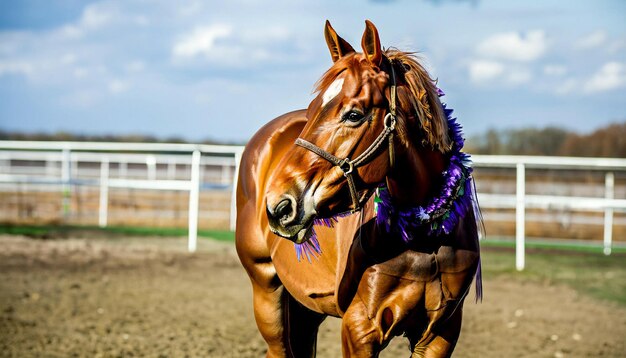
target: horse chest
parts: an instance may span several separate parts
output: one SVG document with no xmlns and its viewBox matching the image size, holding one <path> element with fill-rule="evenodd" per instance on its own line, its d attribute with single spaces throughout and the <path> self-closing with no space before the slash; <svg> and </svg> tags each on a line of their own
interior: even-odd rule
<svg viewBox="0 0 626 358">
<path fill-rule="evenodd" d="M 303 257 L 299 262 L 296 256 L 295 251 L 292 243 L 281 239 L 276 241 L 273 248 L 272 258 L 276 273 L 282 284 L 293 297 L 307 308 L 316 312 L 334 316 L 339 316 L 335 297 L 336 279 L 336 257 L 330 252 L 324 252 L 322 255 L 310 258 L 310 261 Z"/>
</svg>

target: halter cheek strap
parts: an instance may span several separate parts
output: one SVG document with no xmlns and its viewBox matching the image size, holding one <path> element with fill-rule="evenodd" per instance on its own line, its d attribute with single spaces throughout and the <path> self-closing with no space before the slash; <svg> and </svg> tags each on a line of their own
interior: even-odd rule
<svg viewBox="0 0 626 358">
<path fill-rule="evenodd" d="M 396 123 L 396 94 L 395 71 L 391 65 L 392 79 L 392 83 L 390 91 L 389 111 L 384 118 L 384 129 L 370 145 L 367 149 L 353 160 L 348 157 L 341 159 L 312 143 L 301 138 L 296 139 L 295 144 L 313 152 L 341 169 L 347 181 L 353 206 L 352 212 L 359 212 L 374 191 L 370 190 L 359 198 L 354 179 L 354 170 L 369 163 L 378 156 L 384 142 L 387 140 L 388 144 L 390 167 L 393 167 L 395 163 L 394 144 L 394 134 Z"/>
</svg>

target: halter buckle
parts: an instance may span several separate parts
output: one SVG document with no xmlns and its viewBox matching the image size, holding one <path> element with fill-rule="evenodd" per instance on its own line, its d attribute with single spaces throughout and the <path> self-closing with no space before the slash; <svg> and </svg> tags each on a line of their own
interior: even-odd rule
<svg viewBox="0 0 626 358">
<path fill-rule="evenodd" d="M 338 165 L 338 166 L 343 172 L 344 176 L 346 176 L 346 177 L 352 173 L 354 168 L 354 166 L 352 162 L 349 158 L 344 158 Z M 347 169 L 346 167 L 347 164 Z"/>
<path fill-rule="evenodd" d="M 395 130 L 396 122 L 396 116 L 390 112 L 388 112 L 384 119 L 384 126 L 391 131 Z"/>
</svg>

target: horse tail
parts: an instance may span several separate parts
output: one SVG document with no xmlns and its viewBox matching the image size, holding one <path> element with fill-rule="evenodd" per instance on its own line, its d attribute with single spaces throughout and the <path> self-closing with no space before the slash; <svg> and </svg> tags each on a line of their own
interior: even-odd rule
<svg viewBox="0 0 626 358">
<path fill-rule="evenodd" d="M 480 299 L 481 303 L 483 298 L 482 275 L 482 266 L 480 254 L 480 246 L 479 241 L 486 237 L 486 232 L 484 224 L 484 221 L 478 200 L 478 199 L 475 181 L 471 177 L 470 179 L 471 183 L 470 190 L 471 201 L 477 228 L 477 233 L 476 244 L 479 250 L 478 264 L 475 276 L 476 301 L 477 303 Z"/>
</svg>

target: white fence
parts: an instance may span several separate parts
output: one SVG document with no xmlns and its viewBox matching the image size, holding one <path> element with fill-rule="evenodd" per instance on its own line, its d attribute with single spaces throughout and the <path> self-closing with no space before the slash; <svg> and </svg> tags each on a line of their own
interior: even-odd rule
<svg viewBox="0 0 626 358">
<path fill-rule="evenodd" d="M 191 252 L 196 250 L 199 200 L 199 190 L 209 187 L 231 190 L 230 226 L 233 230 L 236 214 L 234 189 L 243 147 L 185 144 L 72 142 L 0 141 L 0 183 L 35 183 L 59 185 L 63 193 L 68 193 L 73 185 L 87 184 L 100 186 L 99 214 L 98 225 L 106 227 L 108 214 L 108 188 L 126 188 L 189 191 L 189 233 L 188 248 Z M 626 211 L 626 199 L 614 199 L 615 186 L 614 171 L 626 172 L 626 159 L 606 158 L 588 158 L 473 155 L 475 168 L 511 168 L 516 170 L 516 194 L 478 193 L 482 208 L 507 209 L 516 209 L 516 266 L 518 270 L 524 269 L 525 223 L 526 208 L 565 208 L 569 210 L 598 211 L 604 212 L 604 251 L 607 255 L 611 253 L 613 218 L 614 211 Z M 540 169 L 598 171 L 605 173 L 605 184 L 604 197 L 594 197 L 535 195 L 526 195 L 526 169 Z M 201 167 L 222 167 L 221 175 L 211 178 L 202 178 Z M 76 171 L 80 162 L 99 163 L 88 173 L 82 172 L 82 182 L 77 179 L 78 175 Z M 42 163 L 39 167 L 14 166 L 15 161 L 36 161 Z M 145 169 L 135 173 L 128 167 L 133 164 L 145 165 Z M 181 164 L 190 169 L 182 173 L 177 169 Z M 161 167 L 161 175 L 156 174 Z M 60 171 L 56 169 L 60 162 Z"/>
<path fill-rule="evenodd" d="M 564 157 L 518 156 L 473 155 L 472 158 L 476 167 L 487 167 L 516 168 L 516 189 L 514 195 L 507 195 L 479 193 L 479 198 L 482 208 L 515 208 L 516 214 L 516 266 L 517 270 L 523 270 L 525 265 L 525 216 L 526 208 L 550 209 L 555 208 L 566 208 L 570 210 L 591 211 L 604 211 L 604 233 L 603 242 L 605 255 L 610 255 L 612 245 L 613 211 L 626 211 L 626 199 L 614 199 L 615 188 L 614 171 L 626 171 L 626 159 L 618 158 L 586 158 Z M 526 195 L 526 168 L 561 170 L 570 169 L 590 171 L 600 171 L 605 173 L 605 184 L 604 197 L 557 196 L 553 195 Z"/>
<path fill-rule="evenodd" d="M 83 184 L 100 185 L 99 214 L 99 226 L 107 226 L 108 210 L 108 188 L 124 188 L 189 191 L 189 229 L 188 250 L 192 252 L 196 250 L 199 201 L 199 191 L 206 186 L 228 190 L 232 189 L 238 173 L 238 166 L 243 148 L 235 146 L 198 145 L 194 144 L 63 142 L 0 141 L 0 183 L 58 184 L 64 194 L 63 209 L 67 209 L 71 186 Z M 221 180 L 201 181 L 201 166 L 215 166 L 223 168 Z M 99 163 L 99 169 L 95 169 L 95 175 L 84 174 L 88 179 L 76 180 L 77 174 L 76 170 L 80 162 Z M 41 168 L 12 165 L 16 161 L 35 161 L 44 162 L 45 173 L 41 173 Z M 234 229 L 236 211 L 235 204 L 235 191 L 231 190 L 230 227 Z M 138 177 L 129 170 L 128 165 L 141 164 L 147 169 L 139 171 L 145 174 L 145 178 Z M 157 169 L 158 165 L 167 165 L 166 179 L 157 179 Z M 189 166 L 188 177 L 181 179 L 177 169 L 179 165 Z M 117 175 L 112 177 L 110 168 L 113 163 L 117 164 Z M 56 163 L 61 163 L 60 173 L 55 172 Z"/>
</svg>

